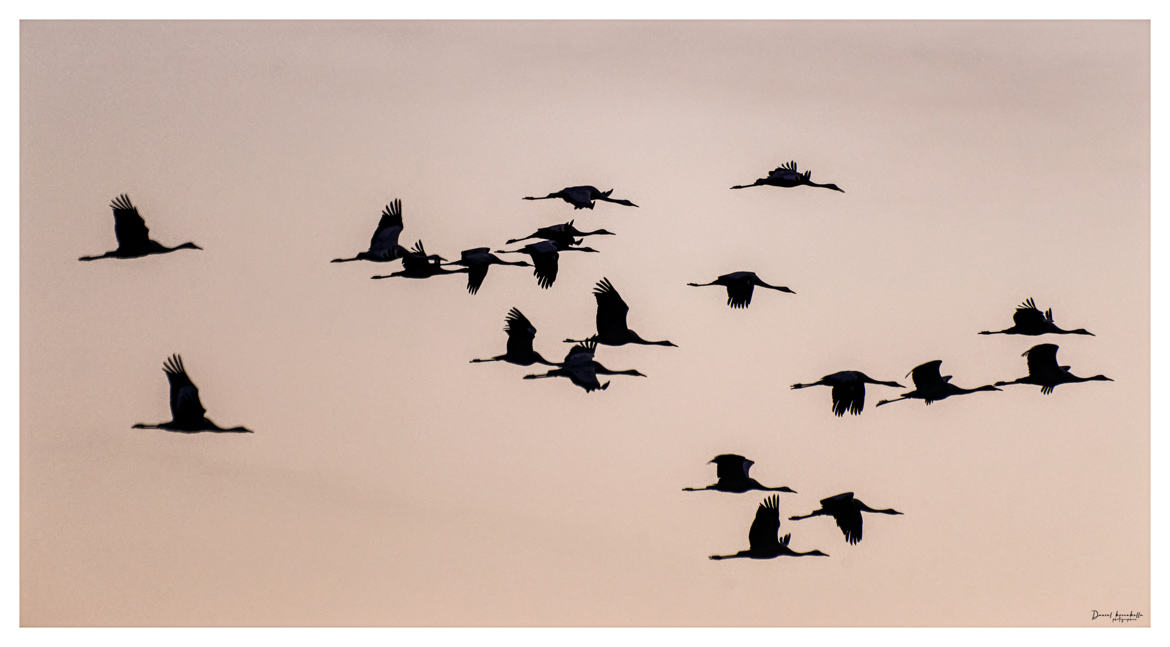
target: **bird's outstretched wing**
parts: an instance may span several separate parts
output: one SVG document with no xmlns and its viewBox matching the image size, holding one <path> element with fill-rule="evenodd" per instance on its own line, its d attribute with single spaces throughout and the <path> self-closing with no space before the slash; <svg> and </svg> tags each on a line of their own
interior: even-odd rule
<svg viewBox="0 0 1170 647">
<path fill-rule="evenodd" d="M 121 194 L 109 203 L 115 219 L 115 234 L 120 249 L 142 247 L 149 241 L 148 230 L 143 218 L 139 214 L 137 209 L 131 202 L 127 194 Z"/>
<path fill-rule="evenodd" d="M 756 515 L 749 531 L 749 544 L 752 550 L 763 550 L 777 545 L 777 537 L 780 526 L 779 499 L 778 495 L 772 495 L 764 500 L 757 509 Z"/>
<path fill-rule="evenodd" d="M 832 387 L 833 412 L 837 416 L 843 416 L 847 411 L 853 414 L 860 414 L 864 408 L 865 389 L 863 381 L 858 381 L 839 383 Z"/>
<path fill-rule="evenodd" d="M 506 317 L 506 324 L 504 330 L 509 337 L 515 337 L 526 338 L 530 340 L 534 338 L 537 330 L 522 312 L 513 306 L 509 311 Z"/>
<path fill-rule="evenodd" d="M 550 247 L 539 243 L 530 254 L 533 262 L 533 273 L 536 277 L 539 286 L 543 289 L 548 289 L 555 283 L 559 270 L 559 253 L 555 246 Z"/>
<path fill-rule="evenodd" d="M 593 291 L 597 304 L 596 323 L 598 336 L 605 337 L 609 334 L 621 334 L 627 330 L 627 315 L 629 308 L 608 279 L 603 277 L 596 285 Z"/>
<path fill-rule="evenodd" d="M 485 263 L 476 263 L 468 266 L 467 271 L 468 274 L 467 289 L 470 294 L 476 294 L 480 288 L 488 272 L 489 265 Z"/>
<path fill-rule="evenodd" d="M 934 360 L 915 367 L 907 376 L 911 378 L 917 388 L 922 388 L 937 384 L 943 381 L 940 370 L 942 360 Z"/>
<path fill-rule="evenodd" d="M 395 253 L 400 235 L 403 230 L 403 223 L 401 215 L 401 204 L 400 199 L 396 199 L 383 208 L 380 220 L 370 242 L 369 253 L 388 256 Z"/>
<path fill-rule="evenodd" d="M 740 479 L 748 476 L 750 468 L 754 462 L 742 456 L 733 454 L 723 454 L 713 459 L 717 466 L 717 478 L 721 480 L 728 479 Z"/>
<path fill-rule="evenodd" d="M 1056 357 L 1058 346 L 1055 344 L 1041 344 L 1034 346 L 1023 353 L 1027 360 L 1028 370 L 1030 375 L 1040 375 L 1046 373 L 1058 372 L 1060 369 Z"/>
<path fill-rule="evenodd" d="M 190 379 L 179 355 L 174 354 L 164 362 L 163 369 L 167 376 L 170 386 L 170 405 L 173 421 L 178 422 L 196 421 L 202 419 L 206 411 L 200 401 L 197 388 Z"/>
<path fill-rule="evenodd" d="M 854 506 L 847 506 L 835 511 L 833 515 L 837 525 L 843 533 L 848 544 L 856 544 L 861 541 L 863 524 L 861 510 Z"/>
<path fill-rule="evenodd" d="M 748 282 L 736 281 L 727 285 L 728 300 L 727 303 L 732 308 L 745 308 L 749 306 L 754 292 L 754 285 Z"/>
<path fill-rule="evenodd" d="M 1041 325 L 1045 322 L 1045 317 L 1036 306 L 1032 298 L 1027 298 L 1016 310 L 1013 315 L 1013 320 L 1016 325 L 1021 328 L 1034 328 Z"/>
</svg>

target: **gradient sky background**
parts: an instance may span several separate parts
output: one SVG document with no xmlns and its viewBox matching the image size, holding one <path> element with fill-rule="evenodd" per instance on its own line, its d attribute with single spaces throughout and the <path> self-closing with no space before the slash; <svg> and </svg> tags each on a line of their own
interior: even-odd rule
<svg viewBox="0 0 1170 647">
<path fill-rule="evenodd" d="M 406 23 L 22 22 L 21 39 L 21 624 L 49 625 L 1090 625 L 1090 609 L 1149 610 L 1149 24 L 1145 22 L 494 22 Z M 420 238 L 447 258 L 566 220 L 619 233 L 591 241 L 603 254 L 564 256 L 557 284 L 545 292 L 524 268 L 494 268 L 476 297 L 464 292 L 462 276 L 370 282 L 398 265 L 327 262 L 363 249 L 386 201 L 402 198 L 406 244 Z M 607 392 L 586 394 L 563 380 L 522 381 L 529 368 L 467 361 L 504 352 L 504 313 L 518 306 L 539 329 L 535 347 L 551 359 L 593 328 L 592 284 L 607 275 L 630 305 L 630 327 L 680 348 L 602 347 L 597 358 L 611 368 L 640 368 L 649 378 L 615 378 Z M 897 507 L 905 516 L 867 518 L 863 543 L 849 547 L 829 518 L 783 523 L 797 550 L 823 549 L 831 558 L 707 561 L 706 555 L 741 550 L 761 494 L 680 493 L 713 480 L 712 455 L 729 451 L 753 458 L 755 478 L 798 490 L 780 499 L 784 516 L 812 511 L 820 498 L 850 489 L 873 507 Z M 1050 340 L 1077 375 L 1109 374 L 1116 382 L 1063 386 L 1048 397 L 1025 385 L 938 402 L 872 406 L 898 389 L 870 388 L 863 416 L 832 417 L 827 388 L 792 391 L 787 386 L 847 368 L 890 380 L 931 359 L 968 388 L 1025 374 L 1024 349 Z M 162 359 L 179 351 L 214 421 L 256 429 L 253 436 L 182 435 L 129 428 L 170 418 Z M 108 200 L 128 192 L 161 243 L 197 242 L 206 249 L 128 261 L 76 262 L 115 247 Z M 1013 308 L 1026 297 L 1097 337 L 981 337 L 977 331 L 1009 327 Z M 730 311 L 720 290 L 685 287 L 742 268 L 798 293 L 758 292 L 748 311 Z M 846 190 L 730 190 L 791 158 Z M 642 206 L 575 211 L 565 203 L 519 200 L 574 184 L 595 184 Z"/>
</svg>

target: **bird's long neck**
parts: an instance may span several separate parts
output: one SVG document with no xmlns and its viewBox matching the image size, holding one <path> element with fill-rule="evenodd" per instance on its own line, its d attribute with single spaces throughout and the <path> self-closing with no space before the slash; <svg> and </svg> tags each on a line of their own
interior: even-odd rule
<svg viewBox="0 0 1170 647">
<path fill-rule="evenodd" d="M 1008 328 L 1010 329 L 1006 329 L 998 331 L 980 331 L 979 334 L 981 335 L 1004 334 L 1008 334 L 1014 332 L 1013 328 Z"/>
<path fill-rule="evenodd" d="M 655 341 L 646 340 L 640 337 L 637 333 L 630 331 L 631 342 L 644 345 L 654 345 L 675 347 L 677 345 L 667 340 Z"/>
<path fill-rule="evenodd" d="M 1000 390 L 994 385 L 985 385 L 971 389 L 964 389 L 956 387 L 960 392 L 966 393 L 970 393 L 984 391 L 996 391 Z"/>
<path fill-rule="evenodd" d="M 709 559 L 714 560 L 720 560 L 738 558 L 750 558 L 751 556 L 750 551 L 741 551 L 737 553 L 732 555 L 713 555 L 709 556 Z"/>
<path fill-rule="evenodd" d="M 821 510 L 816 510 L 808 514 L 804 515 L 790 516 L 789 519 L 792 520 L 800 520 L 822 515 L 826 514 L 822 508 Z"/>
<path fill-rule="evenodd" d="M 879 407 L 887 404 L 903 400 L 909 399 L 913 396 L 904 395 L 898 398 L 889 400 L 881 400 L 876 403 L 875 406 Z"/>
<path fill-rule="evenodd" d="M 690 282 L 687 283 L 688 286 L 696 287 L 715 286 L 719 285 L 717 282 L 713 281 L 708 283 L 703 284 Z"/>
<path fill-rule="evenodd" d="M 187 242 L 173 247 L 169 247 L 161 246 L 164 252 L 171 252 L 183 249 L 203 249 L 192 242 Z"/>
<path fill-rule="evenodd" d="M 133 424 L 132 428 L 139 429 L 161 429 L 165 423 L 152 424 L 150 423 L 138 423 L 134 425 Z"/>
<path fill-rule="evenodd" d="M 748 188 L 765 184 L 765 179 L 761 178 L 750 184 L 746 185 L 736 185 L 729 188 L 733 189 L 739 189 Z"/>
<path fill-rule="evenodd" d="M 695 488 L 690 487 L 682 488 L 682 491 L 692 492 L 695 491 L 702 491 L 715 489 L 715 485 L 707 485 L 707 486 Z"/>
<path fill-rule="evenodd" d="M 522 198 L 525 200 L 538 200 L 558 198 L 561 197 L 559 193 L 552 193 L 542 197 L 529 196 Z"/>
<path fill-rule="evenodd" d="M 893 381 L 888 381 L 872 380 L 867 380 L 872 384 L 893 387 L 903 388 L 901 384 Z"/>
<path fill-rule="evenodd" d="M 841 192 L 845 192 L 836 185 L 831 183 L 827 183 L 823 184 L 814 182 L 810 180 L 807 180 L 803 183 L 811 187 L 825 188 Z"/>
<path fill-rule="evenodd" d="M 102 259 L 107 258 L 116 257 L 117 253 L 117 249 L 113 251 L 110 251 L 100 255 L 94 256 L 87 256 L 79 257 L 78 261 L 90 261 Z"/>
<path fill-rule="evenodd" d="M 501 356 L 490 357 L 492 358 L 475 359 L 469 360 L 469 363 L 479 363 L 497 361 L 502 361 L 506 359 L 506 355 L 499 355 Z"/>
<path fill-rule="evenodd" d="M 872 513 L 878 513 L 890 515 L 901 515 L 902 513 L 894 509 L 874 509 L 860 501 L 857 501 L 860 510 Z"/>
</svg>

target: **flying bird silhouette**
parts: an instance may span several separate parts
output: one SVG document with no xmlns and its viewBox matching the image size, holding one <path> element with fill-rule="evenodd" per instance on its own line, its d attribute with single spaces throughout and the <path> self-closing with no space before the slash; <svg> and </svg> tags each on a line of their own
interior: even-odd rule
<svg viewBox="0 0 1170 647">
<path fill-rule="evenodd" d="M 821 385 L 831 387 L 832 407 L 834 414 L 840 418 L 847 411 L 855 415 L 862 413 L 864 405 L 866 383 L 894 387 L 904 388 L 901 384 L 891 381 L 884 381 L 876 380 L 859 371 L 847 370 L 824 376 L 816 382 L 804 384 L 799 383 L 791 385 L 791 389 L 801 389 Z"/>
<path fill-rule="evenodd" d="M 795 552 L 789 548 L 790 534 L 777 538 L 780 528 L 779 495 L 771 495 L 758 506 L 754 520 L 749 530 L 749 549 L 740 551 L 731 555 L 711 555 L 708 559 L 717 560 L 737 558 L 768 559 L 783 556 L 829 556 L 819 550 L 804 552 Z"/>
<path fill-rule="evenodd" d="M 599 229 L 591 231 L 581 231 L 574 227 L 574 220 L 568 222 L 539 228 L 536 232 L 526 237 L 508 240 L 506 244 L 513 244 L 530 239 L 542 239 L 552 241 L 563 247 L 568 247 L 582 242 L 579 238 L 592 235 L 616 235 L 605 229 Z"/>
<path fill-rule="evenodd" d="M 1090 377 L 1079 377 L 1072 374 L 1069 366 L 1059 366 L 1056 357 L 1058 345 L 1047 343 L 1036 345 L 1026 351 L 1021 355 L 1027 357 L 1028 375 L 1012 381 L 1000 381 L 995 383 L 996 387 L 1014 384 L 1030 384 L 1040 386 L 1042 394 L 1050 394 L 1059 384 L 1093 381 L 1114 381 L 1103 375 L 1097 375 Z"/>
<path fill-rule="evenodd" d="M 398 241 L 403 228 L 400 199 L 395 199 L 383 209 L 379 222 L 372 237 L 367 251 L 357 253 L 356 257 L 348 258 L 336 258 L 331 261 L 335 263 L 362 260 L 377 262 L 389 262 L 400 258 L 407 254 L 407 250 L 399 245 Z"/>
<path fill-rule="evenodd" d="M 877 513 L 892 515 L 899 515 L 904 514 L 894 509 L 873 509 L 854 497 L 854 492 L 847 492 L 820 500 L 821 507 L 807 515 L 797 516 L 791 516 L 789 520 L 799 520 L 817 516 L 832 516 L 843 533 L 848 544 L 858 544 L 862 538 L 862 512 Z"/>
<path fill-rule="evenodd" d="M 755 272 L 745 271 L 738 271 L 722 275 L 710 283 L 701 284 L 691 282 L 686 285 L 695 287 L 714 286 L 726 286 L 728 297 L 727 304 L 732 308 L 747 308 L 750 304 L 755 286 L 758 286 L 783 292 L 795 294 L 795 292 L 787 287 L 771 285 L 761 280 Z"/>
<path fill-rule="evenodd" d="M 889 403 L 907 399 L 923 399 L 927 405 L 951 396 L 967 394 L 982 391 L 1000 391 L 1001 389 L 991 385 L 986 385 L 971 389 L 966 389 L 950 384 L 951 376 L 941 376 L 940 372 L 941 360 L 936 360 L 920 365 L 907 374 L 913 381 L 916 388 L 912 391 L 905 393 L 900 397 L 892 400 L 881 400 L 874 406 L 881 406 Z"/>
<path fill-rule="evenodd" d="M 403 269 L 387 275 L 373 275 L 370 279 L 382 279 L 396 277 L 423 279 L 442 274 L 451 274 L 469 272 L 469 267 L 456 270 L 450 270 L 442 267 L 442 262 L 446 260 L 442 256 L 427 253 L 420 239 L 402 258 Z"/>
<path fill-rule="evenodd" d="M 533 273 L 540 287 L 546 290 L 553 285 L 557 277 L 559 269 L 559 252 L 566 251 L 576 251 L 594 253 L 600 253 L 591 247 L 579 247 L 565 246 L 550 240 L 543 240 L 538 242 L 528 244 L 518 250 L 496 250 L 496 253 L 525 253 L 531 258 L 534 269 Z"/>
<path fill-rule="evenodd" d="M 648 341 L 641 338 L 638 334 L 627 327 L 627 316 L 629 308 L 608 279 L 603 277 L 596 285 L 593 291 L 597 304 L 596 315 L 597 333 L 587 339 L 601 344 L 618 346 L 628 344 L 658 345 L 675 347 L 677 345 L 667 340 L 661 341 Z M 564 339 L 569 343 L 580 343 L 587 340 Z"/>
<path fill-rule="evenodd" d="M 575 186 L 566 188 L 542 197 L 524 196 L 523 200 L 538 200 L 560 198 L 572 205 L 577 209 L 593 209 L 596 201 L 605 201 L 627 206 L 637 207 L 638 205 L 624 199 L 614 199 L 609 197 L 613 190 L 601 191 L 592 186 Z"/>
<path fill-rule="evenodd" d="M 115 235 L 118 242 L 117 249 L 95 256 L 80 256 L 78 261 L 89 261 L 107 258 L 135 258 L 150 255 L 167 253 L 182 249 L 192 249 L 201 250 L 202 248 L 192 242 L 187 242 L 174 247 L 167 247 L 149 238 L 149 231 L 143 219 L 126 194 L 121 194 L 109 203 L 115 219 Z"/>
<path fill-rule="evenodd" d="M 788 188 L 800 186 L 820 187 L 845 192 L 835 184 L 821 184 L 811 181 L 811 171 L 807 170 L 799 172 L 795 161 L 791 161 L 771 171 L 767 177 L 757 179 L 752 184 L 731 186 L 730 189 L 740 189 L 763 185 Z"/>
<path fill-rule="evenodd" d="M 499 265 L 530 266 L 529 262 L 523 261 L 510 262 L 502 260 L 490 252 L 490 247 L 480 247 L 461 251 L 461 260 L 444 263 L 442 265 L 459 265 L 467 268 L 468 278 L 467 289 L 470 294 L 476 294 L 481 286 L 483 281 L 487 274 L 490 265 L 495 264 Z"/>
<path fill-rule="evenodd" d="M 576 385 L 588 392 L 607 389 L 610 383 L 599 384 L 597 374 L 614 375 L 646 376 L 635 369 L 611 371 L 593 359 L 597 344 L 589 341 L 578 344 L 571 349 L 559 367 L 542 374 L 534 374 L 526 375 L 523 379 L 537 379 L 555 377 L 567 377 Z"/>
<path fill-rule="evenodd" d="M 795 491 L 785 486 L 777 487 L 765 487 L 749 476 L 749 471 L 754 462 L 740 455 L 732 454 L 722 454 L 714 457 L 709 463 L 715 463 L 717 471 L 717 483 L 698 488 L 685 487 L 682 491 L 698 491 L 711 490 L 734 493 L 742 493 L 752 490 L 772 491 L 794 493 Z"/>
<path fill-rule="evenodd" d="M 138 423 L 132 426 L 137 429 L 161 429 L 169 431 L 185 433 L 213 432 L 228 433 L 253 433 L 244 427 L 221 428 L 204 415 L 206 411 L 201 403 L 197 388 L 187 375 L 180 356 L 176 354 L 164 361 L 163 369 L 167 376 L 170 387 L 170 405 L 172 421 L 155 424 Z"/>
<path fill-rule="evenodd" d="M 1012 327 L 999 331 L 980 331 L 980 335 L 1001 334 L 1036 335 L 1049 334 L 1069 334 L 1094 335 L 1085 329 L 1063 330 L 1054 324 L 1051 307 L 1044 314 L 1037 308 L 1033 299 L 1029 297 L 1024 303 L 1018 306 L 1013 316 L 1014 323 Z"/>
<path fill-rule="evenodd" d="M 526 366 L 538 363 L 550 366 L 559 366 L 558 364 L 545 360 L 541 355 L 533 350 L 533 341 L 537 330 L 525 316 L 514 306 L 508 313 L 504 330 L 508 338 L 505 354 L 483 359 L 471 359 L 471 363 L 498 361 L 503 361 L 519 365 Z"/>
</svg>

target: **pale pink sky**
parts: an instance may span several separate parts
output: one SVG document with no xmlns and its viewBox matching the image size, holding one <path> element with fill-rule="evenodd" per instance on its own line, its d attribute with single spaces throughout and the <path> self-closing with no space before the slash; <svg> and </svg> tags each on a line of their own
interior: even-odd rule
<svg viewBox="0 0 1170 647">
<path fill-rule="evenodd" d="M 21 38 L 21 624 L 34 625 L 1089 625 L 1092 608 L 1149 610 L 1149 22 L 22 22 Z M 591 242 L 602 254 L 565 256 L 554 288 L 540 291 L 528 270 L 494 267 L 478 295 L 466 294 L 461 277 L 370 282 L 387 265 L 327 263 L 364 248 L 384 203 L 402 198 L 406 244 L 420 238 L 447 258 L 566 220 L 619 233 Z M 527 367 L 466 361 L 504 352 L 503 315 L 516 305 L 536 324 L 536 349 L 558 360 L 568 348 L 559 340 L 592 332 L 592 284 L 607 275 L 630 305 L 630 327 L 680 348 L 602 347 L 600 362 L 647 373 L 588 395 L 562 380 L 522 381 Z M 705 557 L 747 548 L 747 529 L 762 494 L 680 493 L 679 488 L 712 482 L 715 453 L 751 456 L 756 479 L 797 489 L 780 500 L 785 519 L 842 490 L 906 515 L 867 518 L 863 543 L 849 547 L 830 519 L 783 522 L 797 550 L 823 549 L 831 558 L 712 562 Z M 858 369 L 888 381 L 933 358 L 963 387 L 1023 376 L 1022 350 L 1049 340 L 1077 375 L 1107 374 L 1116 382 L 1061 386 L 1050 397 L 1024 386 L 938 402 L 872 406 L 899 391 L 870 388 L 863 416 L 832 417 L 828 389 L 788 390 L 837 370 Z M 180 352 L 214 421 L 256 429 L 254 436 L 180 435 L 129 429 L 168 418 L 164 357 Z M 197 242 L 206 249 L 128 261 L 76 262 L 115 247 L 109 199 L 128 192 L 161 243 Z M 1097 337 L 980 337 L 977 331 L 1010 326 L 1012 308 L 1026 297 Z M 745 268 L 798 294 L 759 292 L 746 312 L 727 309 L 722 292 L 684 286 Z M 847 193 L 809 189 L 728 191 L 791 158 Z M 595 184 L 642 206 L 573 211 L 566 203 L 520 201 L 571 184 Z"/>
</svg>

